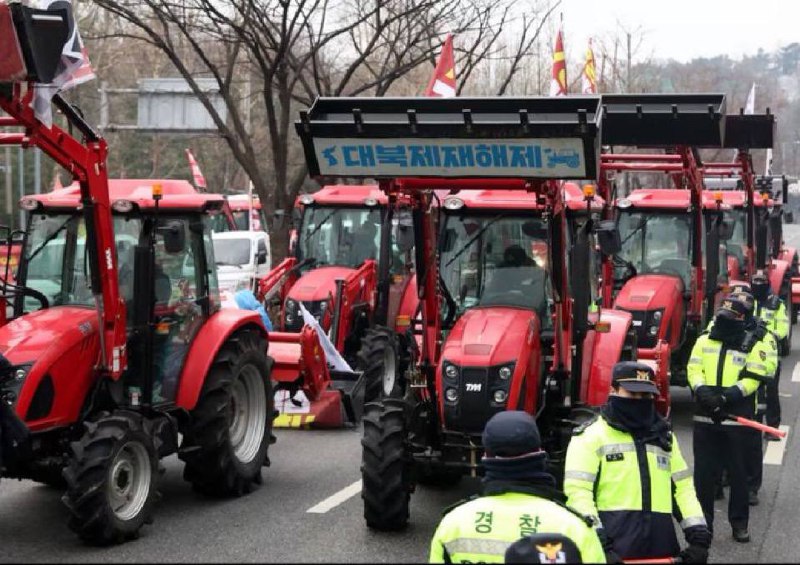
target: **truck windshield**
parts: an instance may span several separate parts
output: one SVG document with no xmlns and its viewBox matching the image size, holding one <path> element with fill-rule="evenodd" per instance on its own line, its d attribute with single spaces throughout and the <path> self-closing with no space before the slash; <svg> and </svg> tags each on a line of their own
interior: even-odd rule
<svg viewBox="0 0 800 565">
<path fill-rule="evenodd" d="M 299 259 L 314 259 L 314 266 L 333 265 L 357 267 L 367 259 L 378 259 L 381 229 L 381 210 L 377 208 L 340 208 L 310 207 L 305 209 L 298 243 Z"/>
<path fill-rule="evenodd" d="M 251 264 L 251 243 L 250 239 L 244 238 L 231 238 L 219 239 L 215 238 L 213 244 L 215 261 L 217 266 L 245 266 Z"/>
<path fill-rule="evenodd" d="M 82 214 L 32 214 L 29 219 L 29 231 L 23 258 L 26 264 L 25 286 L 39 291 L 48 299 L 50 306 L 65 305 L 94 305 L 90 284 L 90 266 L 86 245 L 86 230 Z M 133 271 L 133 251 L 141 229 L 141 221 L 135 218 L 118 216 L 113 219 L 120 273 Z M 39 302 L 26 295 L 23 308 L 28 311 L 38 308 Z M 121 284 L 121 292 L 125 299 L 132 299 L 132 288 Z M 131 296 L 125 296 L 127 288 Z"/>
<path fill-rule="evenodd" d="M 244 209 L 242 210 L 236 210 L 232 211 L 232 215 L 235 226 L 233 229 L 241 231 L 247 231 L 251 229 L 250 223 L 248 221 L 248 214 L 249 210 Z M 253 208 L 252 213 L 252 230 L 257 231 L 263 230 L 266 231 L 266 218 L 263 210 L 259 208 Z"/>
<path fill-rule="evenodd" d="M 633 267 L 638 274 L 653 273 L 670 274 L 681 278 L 685 288 L 690 288 L 691 276 L 691 217 L 685 213 L 679 214 L 633 211 L 622 211 L 619 216 L 619 225 L 622 247 L 619 257 Z"/>
<path fill-rule="evenodd" d="M 503 213 L 496 215 L 448 214 L 445 218 L 440 255 L 441 275 L 447 290 L 456 302 L 460 313 L 469 308 L 481 306 L 509 306 L 537 310 L 544 326 L 547 322 L 547 300 L 550 295 L 547 252 L 548 248 L 547 224 L 540 218 L 513 216 Z"/>
</svg>

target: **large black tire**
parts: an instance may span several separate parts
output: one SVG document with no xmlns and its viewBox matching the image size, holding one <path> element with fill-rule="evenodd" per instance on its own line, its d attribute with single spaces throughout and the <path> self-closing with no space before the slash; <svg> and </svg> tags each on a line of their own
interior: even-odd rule
<svg viewBox="0 0 800 565">
<path fill-rule="evenodd" d="M 157 486 L 159 473 L 157 453 L 146 421 L 137 413 L 119 410 L 113 413 L 101 413 L 97 419 L 84 423 L 85 432 L 81 439 L 71 444 L 71 460 L 63 474 L 67 484 L 67 491 L 62 500 L 70 511 L 69 526 L 85 542 L 98 545 L 117 543 L 138 537 L 140 528 L 146 523 L 150 523 L 153 507 L 158 497 Z"/>
<path fill-rule="evenodd" d="M 394 531 L 403 529 L 408 524 L 411 486 L 410 479 L 410 469 L 405 447 L 405 428 L 404 403 L 401 399 L 387 398 L 382 401 L 367 404 L 363 420 L 364 428 L 362 443 L 362 498 L 364 502 L 364 516 L 368 527 L 382 531 Z"/>
<path fill-rule="evenodd" d="M 191 414 L 192 421 L 185 431 L 184 441 L 178 456 L 185 462 L 184 477 L 198 492 L 214 496 L 240 496 L 250 492 L 254 485 L 262 482 L 261 469 L 266 461 L 273 419 L 273 403 L 271 377 L 265 342 L 261 335 L 253 331 L 241 331 L 230 338 L 220 349 L 207 376 L 197 404 Z"/>
<path fill-rule="evenodd" d="M 388 328 L 379 326 L 367 331 L 361 341 L 362 345 L 358 355 L 357 368 L 364 372 L 365 392 L 364 400 L 365 404 L 387 398 L 398 398 L 402 396 L 403 392 L 398 339 L 394 331 Z"/>
</svg>

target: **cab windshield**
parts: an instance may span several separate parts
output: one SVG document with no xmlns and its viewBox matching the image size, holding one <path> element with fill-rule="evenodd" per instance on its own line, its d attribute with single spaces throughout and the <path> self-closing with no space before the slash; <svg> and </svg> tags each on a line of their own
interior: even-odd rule
<svg viewBox="0 0 800 565">
<path fill-rule="evenodd" d="M 381 233 L 381 210 L 377 208 L 339 208 L 309 207 L 305 209 L 298 241 L 299 260 L 313 259 L 312 266 L 338 265 L 354 268 L 362 264 L 365 260 L 378 258 Z"/>
<path fill-rule="evenodd" d="M 253 208 L 252 213 L 252 229 L 248 219 L 248 209 L 232 211 L 233 221 L 235 225 L 234 229 L 238 231 L 247 231 L 251 230 L 258 231 L 266 231 L 266 218 L 262 209 Z"/>
<path fill-rule="evenodd" d="M 744 209 L 734 209 L 730 211 L 730 216 L 733 221 L 733 230 L 731 238 L 726 242 L 729 253 L 735 256 L 739 261 L 743 265 L 744 257 L 744 250 L 746 246 L 746 215 Z"/>
<path fill-rule="evenodd" d="M 213 240 L 215 262 L 217 266 L 235 266 L 239 267 L 251 264 L 251 240 L 246 238 L 240 238 L 230 239 L 232 238 L 218 239 Z"/>
<path fill-rule="evenodd" d="M 618 225 L 621 238 L 622 250 L 617 256 L 638 274 L 655 273 L 668 274 L 680 277 L 684 284 L 684 288 L 689 288 L 691 280 L 691 219 L 689 215 L 654 212 L 621 211 L 619 215 Z"/>
<path fill-rule="evenodd" d="M 24 259 L 26 263 L 25 285 L 42 293 L 47 299 L 50 306 L 65 305 L 75 305 L 90 306 L 94 304 L 90 283 L 90 264 L 86 246 L 86 229 L 83 216 L 79 214 L 31 214 L 29 230 L 24 252 Z M 129 217 L 114 216 L 114 225 L 117 253 L 120 269 L 126 266 L 131 270 L 133 265 L 133 251 L 141 230 L 141 220 Z M 23 309 L 27 311 L 40 307 L 39 301 L 25 295 Z"/>
<path fill-rule="evenodd" d="M 546 223 L 542 218 L 514 216 L 501 213 L 496 215 L 447 214 L 443 228 L 440 261 L 441 276 L 447 291 L 456 303 L 459 314 L 472 307 L 507 306 L 537 310 L 543 325 L 548 322 L 547 305 L 550 294 L 548 273 L 548 232 Z"/>
</svg>

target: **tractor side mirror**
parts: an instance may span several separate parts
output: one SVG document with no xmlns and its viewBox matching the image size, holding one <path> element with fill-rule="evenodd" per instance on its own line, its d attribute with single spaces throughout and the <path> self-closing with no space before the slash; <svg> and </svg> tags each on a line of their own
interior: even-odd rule
<svg viewBox="0 0 800 565">
<path fill-rule="evenodd" d="M 532 239 L 547 240 L 548 235 L 547 232 L 547 226 L 543 222 L 537 221 L 527 221 L 522 224 L 522 232 L 528 237 Z"/>
<path fill-rule="evenodd" d="M 791 224 L 794 222 L 794 218 L 793 213 L 792 211 L 785 211 L 784 214 L 784 223 Z"/>
<path fill-rule="evenodd" d="M 406 253 L 412 250 L 415 247 L 414 234 L 411 226 L 397 225 L 396 238 L 396 244 L 401 253 Z"/>
<path fill-rule="evenodd" d="M 612 220 L 605 220 L 596 223 L 595 232 L 597 237 L 597 241 L 601 251 L 604 255 L 611 256 L 621 252 L 621 239 L 619 230 L 617 224 Z"/>
<path fill-rule="evenodd" d="M 164 247 L 167 254 L 175 254 L 183 252 L 186 246 L 186 237 L 183 222 L 175 220 L 164 223 L 166 224 L 158 226 L 158 232 L 163 235 L 164 243 Z"/>
</svg>

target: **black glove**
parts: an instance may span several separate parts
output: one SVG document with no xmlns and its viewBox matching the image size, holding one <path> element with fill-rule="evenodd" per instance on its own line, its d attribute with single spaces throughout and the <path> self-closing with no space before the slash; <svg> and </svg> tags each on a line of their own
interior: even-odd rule
<svg viewBox="0 0 800 565">
<path fill-rule="evenodd" d="M 598 528 L 596 532 L 603 548 L 607 563 L 623 563 L 623 559 L 614 551 L 612 541 L 605 532 L 604 528 Z"/>
<path fill-rule="evenodd" d="M 708 560 L 708 548 L 694 545 L 690 545 L 679 554 L 679 559 L 684 563 L 691 563 L 693 564 L 698 563 L 705 564 Z"/>
<path fill-rule="evenodd" d="M 684 536 L 687 543 L 691 546 L 698 546 L 704 548 L 709 548 L 712 540 L 712 534 L 706 525 L 694 525 L 696 526 L 691 526 L 684 529 Z"/>
<path fill-rule="evenodd" d="M 742 390 L 738 386 L 734 385 L 725 389 L 722 394 L 725 403 L 729 404 L 737 402 L 744 398 Z"/>
</svg>

